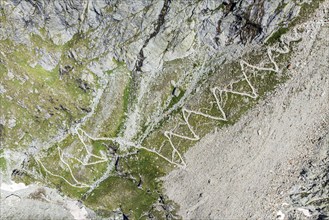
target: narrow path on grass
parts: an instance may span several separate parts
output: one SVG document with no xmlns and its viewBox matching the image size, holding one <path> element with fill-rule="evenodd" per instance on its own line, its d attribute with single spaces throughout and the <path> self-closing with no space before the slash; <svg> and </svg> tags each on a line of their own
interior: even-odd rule
<svg viewBox="0 0 329 220">
<path fill-rule="evenodd" d="M 296 29 L 294 29 L 291 36 L 286 35 L 281 37 L 282 47 L 281 49 L 279 43 L 272 47 L 268 47 L 267 51 L 267 55 L 271 63 L 274 67 L 255 66 L 243 60 L 240 61 L 240 67 L 242 74 L 241 79 L 233 82 L 224 88 L 218 87 L 210 88 L 219 112 L 222 116 L 217 116 L 206 113 L 199 110 L 191 110 L 184 107 L 182 109 L 182 114 L 184 123 L 187 127 L 191 135 L 191 136 L 183 135 L 175 132 L 177 125 L 172 129 L 168 131 L 165 131 L 164 135 L 168 140 L 173 152 L 172 156 L 171 161 L 173 161 L 176 153 L 181 166 L 185 167 L 186 165 L 181 154 L 173 142 L 173 137 L 177 137 L 183 139 L 193 141 L 197 141 L 201 139 L 196 133 L 193 127 L 189 122 L 189 117 L 193 114 L 199 115 L 209 119 L 221 121 L 228 121 L 227 116 L 223 109 L 225 105 L 225 97 L 229 93 L 253 99 L 257 99 L 259 96 L 255 87 L 250 80 L 251 77 L 256 77 L 259 73 L 261 71 L 280 73 L 280 70 L 276 61 L 275 60 L 273 53 L 274 52 L 281 54 L 286 54 L 290 52 L 290 43 L 294 41 L 298 41 L 299 39 Z M 246 81 L 251 92 L 242 92 L 234 90 L 234 84 L 241 83 L 239 82 Z M 244 67 L 248 67 L 254 70 L 252 74 L 248 77 Z"/>
<path fill-rule="evenodd" d="M 221 116 L 212 115 L 198 109 L 198 110 L 189 109 L 185 107 L 182 108 L 183 125 L 187 127 L 191 135 L 180 134 L 180 133 L 176 131 L 179 126 L 177 121 L 175 127 L 163 133 L 169 144 L 171 152 L 171 158 L 162 153 L 165 145 L 164 141 L 158 149 L 152 149 L 145 147 L 140 144 L 125 139 L 121 137 L 116 137 L 112 138 L 106 137 L 93 137 L 81 128 L 81 122 L 71 130 L 72 135 L 77 135 L 87 154 L 83 160 L 72 156 L 65 156 L 75 160 L 83 166 L 91 166 L 110 161 L 109 159 L 105 154 L 100 156 L 92 153 L 89 149 L 84 139 L 85 138 L 95 141 L 110 141 L 129 148 L 142 149 L 156 155 L 171 164 L 183 168 L 187 167 L 182 155 L 173 139 L 175 137 L 185 140 L 196 141 L 200 140 L 200 136 L 196 132 L 192 125 L 190 124 L 189 119 L 192 114 L 198 115 L 212 120 L 223 121 L 228 121 L 227 115 L 224 110 L 228 93 L 256 100 L 259 96 L 255 87 L 257 85 L 252 84 L 250 79 L 258 75 L 260 71 L 280 73 L 280 68 L 275 60 L 274 53 L 285 54 L 290 52 L 290 43 L 299 40 L 296 30 L 294 29 L 291 36 L 281 36 L 281 44 L 277 44 L 273 46 L 268 47 L 267 51 L 267 55 L 273 67 L 257 66 L 251 64 L 243 60 L 240 61 L 241 74 L 238 80 L 232 82 L 224 87 L 219 87 L 217 86 L 210 89 L 219 113 Z M 92 185 L 80 182 L 77 180 L 72 171 L 71 167 L 64 159 L 64 155 L 61 149 L 58 147 L 58 153 L 61 161 L 67 168 L 74 183 L 71 182 L 61 175 L 55 174 L 47 169 L 40 160 L 36 158 L 36 160 L 45 171 L 47 173 L 55 177 L 58 177 L 62 179 L 72 187 L 81 188 L 91 188 L 89 191 L 96 187 L 100 181 L 106 179 L 111 174 L 111 170 L 107 169 L 106 173 L 97 181 Z M 234 89 L 235 85 L 242 82 L 246 82 L 248 86 L 248 91 L 238 91 Z M 248 76 L 245 70 L 246 67 L 253 69 L 252 74 Z M 83 122 L 87 120 L 94 112 L 93 110 L 92 113 L 84 117 Z M 96 97 L 98 103 L 102 92 Z M 97 159 L 95 160 L 97 161 L 89 162 L 91 158 Z M 94 105 L 92 109 L 96 109 Z M 108 168 L 113 166 L 108 165 Z"/>
</svg>

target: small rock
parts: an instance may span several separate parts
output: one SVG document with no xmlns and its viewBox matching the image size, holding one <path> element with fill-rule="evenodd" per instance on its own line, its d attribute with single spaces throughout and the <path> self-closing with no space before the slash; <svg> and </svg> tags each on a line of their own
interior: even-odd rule
<svg viewBox="0 0 329 220">
<path fill-rule="evenodd" d="M 285 215 L 280 209 L 277 213 L 277 219 L 279 220 L 283 220 L 285 217 Z"/>
<path fill-rule="evenodd" d="M 176 87 L 176 82 L 173 80 L 171 80 L 171 85 L 175 87 Z"/>
<path fill-rule="evenodd" d="M 7 75 L 9 79 L 10 80 L 11 80 L 15 77 L 13 73 L 10 71 L 9 70 Z"/>
<path fill-rule="evenodd" d="M 16 119 L 14 118 L 12 118 L 8 120 L 8 126 L 10 129 L 16 126 Z"/>
<path fill-rule="evenodd" d="M 0 84 L 0 94 L 2 94 L 6 92 L 7 91 L 4 87 L 4 86 Z"/>
<path fill-rule="evenodd" d="M 258 135 L 261 136 L 261 131 L 260 128 L 257 132 Z"/>
<path fill-rule="evenodd" d="M 312 216 L 309 210 L 307 209 L 302 208 L 298 208 L 297 210 L 302 212 L 306 217 L 311 217 Z"/>
<path fill-rule="evenodd" d="M 181 92 L 179 88 L 178 87 L 174 87 L 173 92 L 172 90 L 172 95 L 176 97 L 178 97 L 179 96 Z"/>
</svg>

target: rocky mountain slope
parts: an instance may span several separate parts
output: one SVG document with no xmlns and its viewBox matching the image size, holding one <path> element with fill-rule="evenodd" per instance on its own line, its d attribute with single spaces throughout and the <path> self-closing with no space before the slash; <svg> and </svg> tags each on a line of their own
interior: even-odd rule
<svg viewBox="0 0 329 220">
<path fill-rule="evenodd" d="M 232 0 L 228 1 L 183 1 L 161 0 L 156 1 L 60 0 L 2 0 L 0 4 L 0 134 L 1 142 L 0 157 L 1 183 L 10 184 L 11 180 L 33 185 L 26 191 L 33 193 L 37 184 L 53 188 L 56 192 L 82 202 L 92 216 L 102 218 L 116 217 L 134 219 L 177 219 L 185 208 L 180 199 L 164 194 L 162 178 L 174 169 L 189 170 L 190 162 L 185 160 L 185 153 L 208 133 L 234 125 L 247 112 L 280 84 L 291 78 L 291 58 L 295 47 L 303 47 L 300 35 L 309 31 L 294 28 L 310 19 L 314 11 L 326 9 L 326 1 L 263 0 L 251 1 Z M 21 199 L 40 200 L 40 198 L 29 198 L 24 190 Z M 327 15 L 324 11 L 318 22 L 324 24 Z M 0 199 L 6 204 L 7 193 L 3 192 Z M 181 210 L 175 202 L 180 202 Z M 48 192 L 41 196 L 47 198 Z"/>
<path fill-rule="evenodd" d="M 207 135 L 194 147 L 186 155 L 187 168 L 183 170 L 175 170 L 166 179 L 165 184 L 168 196 L 181 205 L 180 213 L 184 219 L 215 219 L 219 216 L 224 219 L 244 218 L 255 219 L 327 219 L 329 213 L 328 198 L 329 182 L 328 167 L 329 145 L 328 141 L 329 123 L 329 107 L 328 42 L 329 26 L 320 22 L 326 15 L 323 10 L 319 10 L 311 20 L 296 26 L 296 30 L 306 30 L 299 33 L 301 41 L 293 47 L 293 55 L 287 71 L 291 78 L 281 85 L 244 116 L 235 124 Z M 328 2 L 322 6 L 329 7 Z"/>
</svg>

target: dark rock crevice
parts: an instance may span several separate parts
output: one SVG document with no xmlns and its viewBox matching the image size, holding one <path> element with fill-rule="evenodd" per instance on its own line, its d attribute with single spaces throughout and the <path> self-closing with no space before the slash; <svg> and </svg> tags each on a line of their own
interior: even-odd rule
<svg viewBox="0 0 329 220">
<path fill-rule="evenodd" d="M 139 72 L 143 71 L 141 69 L 143 65 L 145 58 L 143 50 L 148 44 L 151 39 L 155 37 L 159 33 L 161 28 L 165 22 L 165 17 L 169 11 L 170 7 L 171 0 L 165 0 L 163 6 L 156 22 L 154 25 L 154 30 L 150 35 L 145 41 L 139 53 L 138 52 L 138 56 L 134 69 L 135 71 Z"/>
<path fill-rule="evenodd" d="M 263 28 L 261 24 L 262 19 L 264 15 L 264 0 L 256 0 L 255 3 L 246 8 L 242 10 L 240 5 L 242 1 L 233 2 L 235 1 L 223 2 L 224 8 L 224 14 L 223 19 L 218 20 L 216 28 L 216 35 L 214 39 L 216 44 L 218 45 L 220 44 L 219 40 L 219 36 L 221 33 L 222 29 L 221 27 L 223 22 L 221 21 L 231 14 L 235 17 L 235 21 L 231 24 L 230 29 L 230 38 L 227 44 L 230 44 L 234 39 L 238 38 L 240 43 L 245 45 L 246 43 L 250 43 L 263 33 Z"/>
</svg>

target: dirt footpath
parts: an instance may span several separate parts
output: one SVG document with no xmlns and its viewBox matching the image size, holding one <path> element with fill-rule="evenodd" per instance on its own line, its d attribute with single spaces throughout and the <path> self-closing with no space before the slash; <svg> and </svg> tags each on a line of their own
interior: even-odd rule
<svg viewBox="0 0 329 220">
<path fill-rule="evenodd" d="M 305 162 L 317 157 L 319 151 L 317 143 L 329 129 L 329 24 L 320 24 L 324 16 L 324 7 L 328 8 L 329 1 L 326 1 L 313 19 L 307 23 L 303 24 L 302 40 L 295 49 L 295 53 L 292 57 L 290 73 L 292 77 L 250 111 L 233 126 L 221 129 L 217 132 L 209 134 L 185 154 L 187 164 L 187 168 L 173 171 L 165 178 L 165 188 L 169 197 L 180 205 L 180 214 L 185 219 L 274 219 L 286 219 L 287 215 L 281 210 L 283 206 L 292 206 L 288 199 L 292 189 L 300 180 Z M 300 208 L 301 217 L 309 218 L 313 214 Z"/>
</svg>

